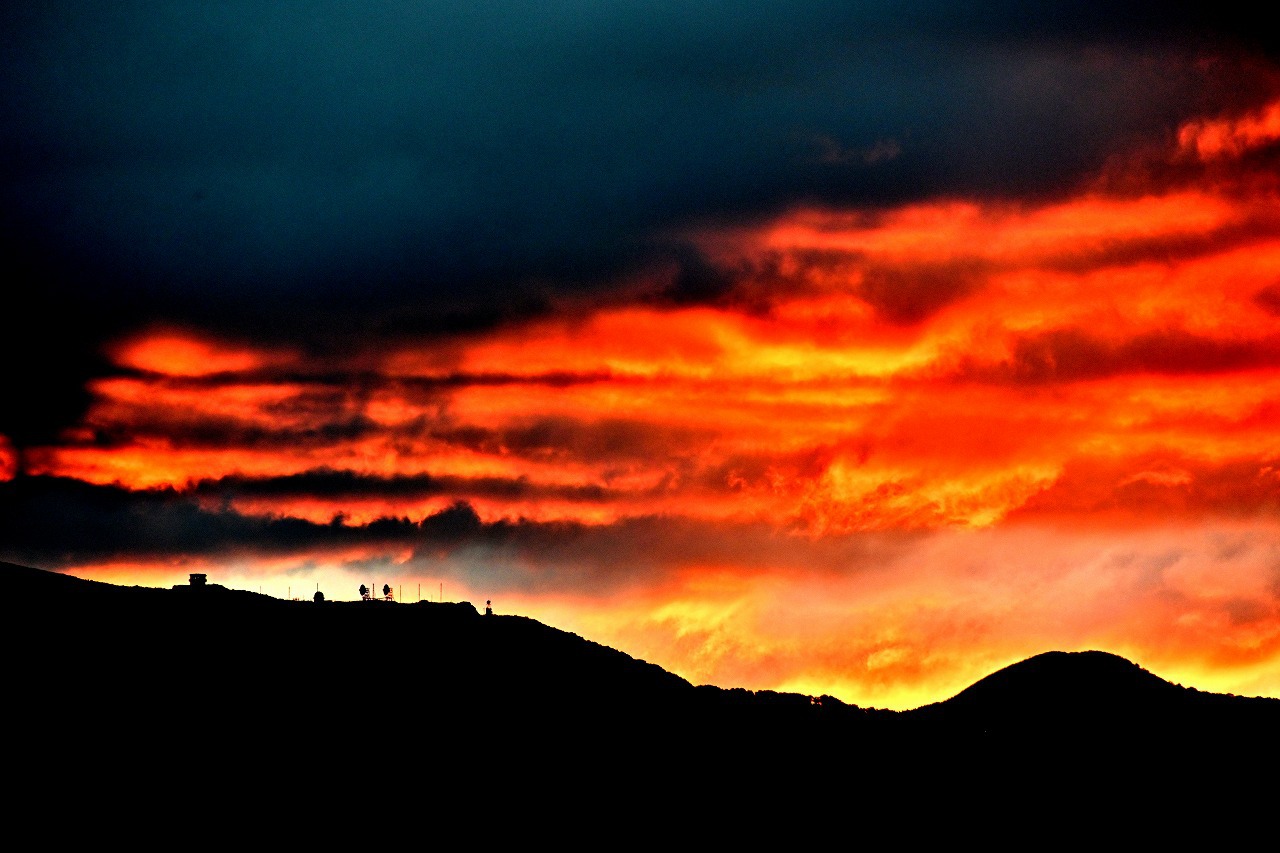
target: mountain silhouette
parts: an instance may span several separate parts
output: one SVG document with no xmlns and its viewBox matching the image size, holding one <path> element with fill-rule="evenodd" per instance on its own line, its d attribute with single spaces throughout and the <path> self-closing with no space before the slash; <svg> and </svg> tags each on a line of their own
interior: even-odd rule
<svg viewBox="0 0 1280 853">
<path fill-rule="evenodd" d="M 1081 790 L 1114 787 L 1115 796 L 1134 797 L 1136 791 L 1152 792 L 1172 787 L 1178 797 L 1215 781 L 1220 787 L 1204 794 L 1216 797 L 1253 777 L 1253 761 L 1280 755 L 1280 700 L 1208 693 L 1174 684 L 1115 654 L 1099 651 L 1050 651 L 1005 667 L 944 701 L 913 710 L 907 716 L 919 733 L 913 745 L 936 744 L 939 751 L 1006 779 L 1030 779 Z"/>
<path fill-rule="evenodd" d="M 692 684 L 662 668 L 523 616 L 483 615 L 468 602 L 288 601 L 219 586 L 123 587 L 5 563 L 0 608 L 9 656 L 11 767 L 34 790 L 58 788 L 72 767 L 78 783 L 184 801 L 224 802 L 228 792 L 295 804 L 326 791 L 353 797 L 363 784 L 398 802 L 429 794 L 459 810 L 491 802 L 524 803 L 533 813 L 569 806 L 614 814 L 645 804 L 673 817 L 705 817 L 708 795 L 750 808 L 796 810 L 899 809 L 908 803 L 969 813 L 981 803 L 1036 795 L 1035 808 L 1085 789 L 1131 798 L 1134 791 L 1156 792 L 1216 773 L 1237 780 L 1239 764 L 1276 750 L 1280 701 L 1210 694 L 1171 684 L 1119 656 L 1103 652 L 1048 652 L 1002 669 L 945 701 L 904 712 L 859 707 L 827 697 Z"/>
<path fill-rule="evenodd" d="M 686 680 L 612 649 L 520 616 L 481 616 L 471 603 L 312 602 L 289 601 L 212 584 L 165 589 L 115 586 L 7 564 L 0 565 L 8 591 L 4 615 L 11 627 L 24 624 L 39 641 L 40 654 L 19 671 L 35 685 L 48 714 L 72 705 L 65 692 L 103 691 L 117 700 L 98 709 L 123 726 L 144 708 L 198 711 L 208 735 L 216 734 L 215 722 L 252 731 L 241 719 L 246 701 L 305 723 L 323 708 L 327 717 L 354 717 L 374 707 L 387 727 L 440 717 L 459 725 L 506 706 L 518 706 L 525 715 L 574 714 L 589 706 L 596 715 L 611 703 L 658 705 L 672 689 L 693 690 Z M 183 727 L 190 734 L 195 717 L 185 712 Z"/>
<path fill-rule="evenodd" d="M 1118 655 L 1100 651 L 1065 652 L 1052 650 L 1018 662 L 982 679 L 950 699 L 915 710 L 913 715 L 954 727 L 1023 735 L 1034 727 L 1057 726 L 1061 735 L 1084 732 L 1093 738 L 1109 732 L 1131 737 L 1135 726 L 1147 732 L 1223 722 L 1238 728 L 1273 724 L 1280 700 L 1205 693 L 1168 682 Z"/>
<path fill-rule="evenodd" d="M 1053 651 L 1041 654 L 1002 669 L 982 679 L 947 701 L 949 707 L 979 706 L 998 697 L 1013 698 L 1028 704 L 1027 710 L 1064 702 L 1072 704 L 1106 702 L 1127 694 L 1145 695 L 1146 690 L 1160 692 L 1175 689 L 1175 685 L 1160 678 L 1117 655 L 1099 651 L 1067 652 Z"/>
</svg>

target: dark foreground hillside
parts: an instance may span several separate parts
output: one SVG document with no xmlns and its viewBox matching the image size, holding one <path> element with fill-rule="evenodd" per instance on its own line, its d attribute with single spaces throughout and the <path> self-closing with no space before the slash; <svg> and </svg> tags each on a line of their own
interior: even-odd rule
<svg viewBox="0 0 1280 853">
<path fill-rule="evenodd" d="M 245 802 L 315 808 L 426 803 L 461 814 L 491 807 L 565 819 L 584 809 L 600 814 L 658 808 L 663 820 L 705 818 L 728 806 L 741 818 L 829 821 L 837 814 L 886 817 L 925 806 L 968 815 L 1020 801 L 1033 813 L 1092 791 L 1102 809 L 1238 790 L 1250 766 L 1261 766 L 1277 753 L 1280 701 L 1204 694 L 1171 684 L 1121 658 L 1100 652 L 1043 654 L 992 675 L 948 701 L 906 713 L 861 708 L 824 698 L 693 685 L 651 664 L 524 617 L 481 615 L 470 603 L 292 602 L 220 587 L 125 588 L 2 563 L 4 593 L 0 606 L 9 658 L 10 771 L 30 790 L 57 797 L 77 791 L 142 803 L 161 800 L 201 814 L 213 803 Z"/>
</svg>

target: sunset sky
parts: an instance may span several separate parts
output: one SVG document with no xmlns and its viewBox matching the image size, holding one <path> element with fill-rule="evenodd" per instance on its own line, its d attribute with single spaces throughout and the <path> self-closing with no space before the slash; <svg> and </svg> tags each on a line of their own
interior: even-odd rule
<svg viewBox="0 0 1280 853">
<path fill-rule="evenodd" d="M 0 11 L 5 321 L 0 384 L 0 559 L 124 585 L 171 586 L 200 571 L 220 585 L 294 598 L 356 599 L 362 583 L 406 601 L 443 598 L 534 618 L 657 664 L 698 684 L 830 694 L 857 705 L 903 709 L 946 698 L 993 670 L 1043 651 L 1103 649 L 1199 690 L 1280 697 L 1280 49 L 1252 14 L 1188 3 L 684 2 L 77 2 L 53 1 Z M 386 650 L 410 670 L 439 649 Z"/>
</svg>

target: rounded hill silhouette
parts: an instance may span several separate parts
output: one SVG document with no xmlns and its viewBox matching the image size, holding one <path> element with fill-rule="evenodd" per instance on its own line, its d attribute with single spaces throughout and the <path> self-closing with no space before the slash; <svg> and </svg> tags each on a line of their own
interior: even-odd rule
<svg viewBox="0 0 1280 853">
<path fill-rule="evenodd" d="M 948 714 L 956 716 L 990 717 L 1011 721 L 1021 717 L 1035 718 L 1044 715 L 1107 714 L 1121 708 L 1169 700 L 1178 691 L 1177 687 L 1118 655 L 1100 651 L 1065 652 L 1052 651 L 1037 655 L 1002 669 L 980 680 L 942 704 Z"/>
</svg>

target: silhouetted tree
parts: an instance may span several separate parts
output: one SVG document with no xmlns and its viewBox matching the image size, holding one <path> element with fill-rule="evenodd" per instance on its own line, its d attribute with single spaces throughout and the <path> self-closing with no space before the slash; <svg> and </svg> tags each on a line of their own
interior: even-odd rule
<svg viewBox="0 0 1280 853">
<path fill-rule="evenodd" d="M 362 599 L 367 599 L 369 595 L 369 590 L 364 584 L 360 584 L 359 591 Z"/>
<path fill-rule="evenodd" d="M 382 591 L 385 598 L 390 598 L 391 590 L 389 584 L 384 584 Z"/>
</svg>

